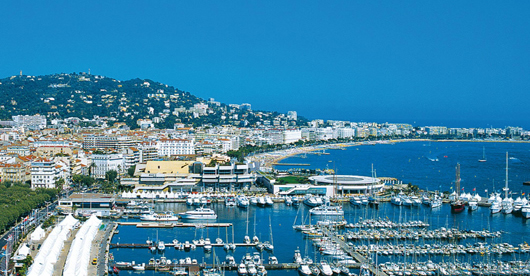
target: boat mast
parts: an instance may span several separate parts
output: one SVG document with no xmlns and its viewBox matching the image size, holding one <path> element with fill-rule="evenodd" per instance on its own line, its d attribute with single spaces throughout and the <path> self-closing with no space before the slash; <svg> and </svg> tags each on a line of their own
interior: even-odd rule
<svg viewBox="0 0 530 276">
<path fill-rule="evenodd" d="M 460 165 L 461 164 L 457 163 L 456 170 L 456 182 L 457 196 L 456 201 L 460 200 L 459 199 L 460 193 Z"/>
<path fill-rule="evenodd" d="M 508 152 L 506 152 L 506 169 L 505 184 L 505 188 L 503 189 L 505 192 L 505 198 L 508 198 L 508 189 L 509 191 L 508 184 L 508 158 L 509 160 L 508 156 Z"/>
</svg>

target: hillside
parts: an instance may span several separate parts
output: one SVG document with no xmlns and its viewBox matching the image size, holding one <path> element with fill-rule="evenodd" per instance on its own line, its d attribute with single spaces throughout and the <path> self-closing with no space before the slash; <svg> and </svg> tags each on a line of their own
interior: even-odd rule
<svg viewBox="0 0 530 276">
<path fill-rule="evenodd" d="M 172 128 L 176 122 L 195 125 L 210 124 L 214 125 L 229 124 L 244 126 L 253 126 L 272 121 L 276 118 L 282 119 L 283 115 L 275 112 L 259 112 L 220 103 L 210 103 L 189 93 L 161 83 L 146 79 L 135 79 L 122 81 L 107 77 L 80 73 L 64 74 L 29 76 L 23 75 L 0 79 L 0 119 L 8 120 L 15 115 L 32 115 L 37 114 L 44 115 L 49 119 L 61 119 L 73 117 L 91 119 L 95 116 L 115 118 L 118 122 L 124 122 L 133 128 L 137 127 L 136 123 L 137 119 L 152 119 L 157 127 L 164 128 Z M 293 126 L 293 121 L 288 123 Z"/>
</svg>

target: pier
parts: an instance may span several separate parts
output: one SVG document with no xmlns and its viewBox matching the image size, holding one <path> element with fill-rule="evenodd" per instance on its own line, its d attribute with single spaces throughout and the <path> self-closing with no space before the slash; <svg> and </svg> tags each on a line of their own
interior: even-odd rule
<svg viewBox="0 0 530 276">
<path fill-rule="evenodd" d="M 149 248 L 150 245 L 145 243 L 134 243 L 130 244 L 122 243 L 115 243 L 110 245 L 111 248 Z M 250 244 L 242 243 L 235 243 L 236 248 L 239 247 L 256 247 L 257 243 L 248 243 Z M 164 243 L 164 244 L 167 248 L 171 247 L 172 248 L 176 246 L 173 242 Z M 219 244 L 217 243 L 211 243 L 210 245 L 213 247 L 223 247 L 224 243 Z M 205 243 L 199 243 L 195 244 L 193 243 L 189 243 L 194 245 L 197 247 L 204 247 Z M 156 246 L 156 243 L 152 245 Z"/>
</svg>

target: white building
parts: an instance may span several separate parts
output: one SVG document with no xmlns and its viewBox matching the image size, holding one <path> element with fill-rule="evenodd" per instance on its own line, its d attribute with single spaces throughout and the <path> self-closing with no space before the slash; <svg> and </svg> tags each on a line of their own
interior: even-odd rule
<svg viewBox="0 0 530 276">
<path fill-rule="evenodd" d="M 92 176 L 96 178 L 100 178 L 100 179 L 104 178 L 107 171 L 114 170 L 119 173 L 124 170 L 125 166 L 124 158 L 122 154 L 92 154 L 92 163 L 95 165 L 92 169 Z"/>
<path fill-rule="evenodd" d="M 28 116 L 30 115 L 18 115 L 12 117 L 16 127 L 24 127 L 30 130 L 36 130 L 45 129 L 47 125 L 46 117 L 42 115 Z"/>
<path fill-rule="evenodd" d="M 54 162 L 48 159 L 43 158 L 39 158 L 31 163 L 31 189 L 42 188 L 55 188 L 56 181 L 62 177 L 60 166 L 56 166 Z"/>
<path fill-rule="evenodd" d="M 288 130 L 284 130 L 283 133 L 283 143 L 286 144 L 294 143 L 300 140 L 301 140 L 302 137 L 301 130 L 294 129 L 290 129 Z"/>
<path fill-rule="evenodd" d="M 183 139 L 162 139 L 158 141 L 157 148 L 158 152 L 158 156 L 164 156 L 168 157 L 170 156 L 195 155 L 195 146 L 193 140 Z"/>
</svg>

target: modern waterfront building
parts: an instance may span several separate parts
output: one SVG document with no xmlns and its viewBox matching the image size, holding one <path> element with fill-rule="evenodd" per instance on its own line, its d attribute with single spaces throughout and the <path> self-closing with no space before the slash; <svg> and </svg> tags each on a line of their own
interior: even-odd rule
<svg viewBox="0 0 530 276">
<path fill-rule="evenodd" d="M 216 190 L 220 190 L 224 189 L 228 191 L 232 191 L 241 189 L 244 187 L 248 187 L 255 182 L 256 178 L 254 174 L 250 172 L 249 166 L 245 164 L 241 164 L 221 165 L 216 164 L 215 166 L 211 167 L 204 167 L 202 170 L 201 180 L 200 184 L 202 184 L 204 188 L 213 188 Z"/>
<path fill-rule="evenodd" d="M 371 177 L 364 176 L 348 175 L 319 175 L 310 177 L 308 179 L 318 186 L 326 185 L 336 187 L 336 192 L 340 194 L 341 193 L 347 194 L 354 193 L 362 193 L 372 191 L 378 191 L 383 188 L 384 184 L 380 179 Z"/>
</svg>

